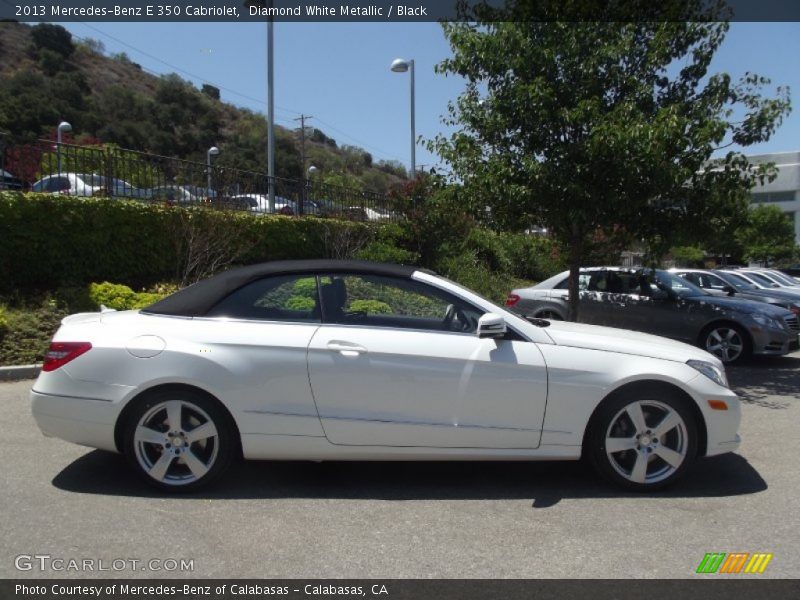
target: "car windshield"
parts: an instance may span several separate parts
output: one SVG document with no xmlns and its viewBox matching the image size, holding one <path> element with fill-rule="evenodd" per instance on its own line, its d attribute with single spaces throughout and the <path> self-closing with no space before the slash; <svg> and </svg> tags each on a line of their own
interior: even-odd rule
<svg viewBox="0 0 800 600">
<path fill-rule="evenodd" d="M 798 282 L 797 281 L 793 281 L 785 275 L 779 272 L 773 271 L 769 271 L 769 274 L 776 280 L 788 286 L 796 286 Z"/>
<path fill-rule="evenodd" d="M 737 275 L 729 273 L 725 273 L 721 274 L 718 274 L 725 282 L 733 286 L 738 290 L 756 290 L 759 288 L 757 286 Z"/>
<path fill-rule="evenodd" d="M 659 270 L 655 271 L 654 284 L 660 288 L 669 290 L 674 294 L 679 297 L 701 296 L 709 294 L 697 286 L 678 276 L 666 271 Z M 652 277 L 652 272 L 645 271 L 643 274 L 649 278 Z"/>
<path fill-rule="evenodd" d="M 82 174 L 78 176 L 83 180 L 85 184 L 96 187 L 105 185 L 105 177 L 100 175 L 92 174 Z"/>
<path fill-rule="evenodd" d="M 776 283 L 772 280 L 765 276 L 759 273 L 747 272 L 746 275 L 747 277 L 764 286 L 769 287 L 780 287 L 780 285 Z"/>
</svg>

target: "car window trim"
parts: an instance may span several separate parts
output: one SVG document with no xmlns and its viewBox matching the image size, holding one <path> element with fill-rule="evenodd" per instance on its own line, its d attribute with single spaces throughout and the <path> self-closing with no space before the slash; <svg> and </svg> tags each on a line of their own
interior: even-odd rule
<svg viewBox="0 0 800 600">
<path fill-rule="evenodd" d="M 306 321 L 271 320 L 263 319 L 251 319 L 232 317 L 216 316 L 212 317 L 202 316 L 194 316 L 192 317 L 178 317 L 180 318 L 207 321 L 234 322 L 257 324 L 290 325 L 292 326 L 301 325 L 307 325 L 319 327 L 323 324 L 320 320 Z M 158 316 L 172 317 L 175 315 L 151 315 Z"/>
</svg>

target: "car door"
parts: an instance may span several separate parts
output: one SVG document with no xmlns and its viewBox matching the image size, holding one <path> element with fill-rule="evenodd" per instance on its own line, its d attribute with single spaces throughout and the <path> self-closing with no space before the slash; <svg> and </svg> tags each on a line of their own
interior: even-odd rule
<svg viewBox="0 0 800 600">
<path fill-rule="evenodd" d="M 672 296 L 656 285 L 653 273 L 645 271 L 638 270 L 624 273 L 623 277 L 628 298 L 625 323 L 621 327 L 671 338 L 680 337 L 677 333 L 681 328 L 680 321 L 685 318 L 682 314 L 679 299 Z"/>
<path fill-rule="evenodd" d="M 311 340 L 308 355 L 309 378 L 325 434 L 333 444 L 385 446 L 498 448 L 536 448 L 539 444 L 547 394 L 547 371 L 538 346 L 519 337 L 499 340 L 476 337 L 475 330 L 482 311 L 438 288 L 409 279 L 358 274 L 336 274 L 320 278 L 320 290 L 323 303 L 323 324 Z"/>
<path fill-rule="evenodd" d="M 225 367 L 224 377 L 220 377 L 231 389 L 243 434 L 323 435 L 309 383 L 306 357 L 309 342 L 321 323 L 315 275 L 290 274 L 265 277 L 237 289 L 212 308 L 201 318 L 203 326 L 193 328 L 206 351 L 214 353 L 214 362 Z"/>
<path fill-rule="evenodd" d="M 608 270 L 596 269 L 581 274 L 579 281 L 580 299 L 579 320 L 584 323 L 613 327 L 617 327 L 620 320 L 619 313 L 621 309 L 618 297 L 612 291 L 610 277 L 617 276 Z"/>
</svg>

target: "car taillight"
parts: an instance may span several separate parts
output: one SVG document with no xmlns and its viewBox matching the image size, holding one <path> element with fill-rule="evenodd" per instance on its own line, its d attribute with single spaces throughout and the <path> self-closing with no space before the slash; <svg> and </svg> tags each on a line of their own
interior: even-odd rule
<svg viewBox="0 0 800 600">
<path fill-rule="evenodd" d="M 520 296 L 516 294 L 509 294 L 507 297 L 505 304 L 507 306 L 513 306 L 520 300 Z"/>
<path fill-rule="evenodd" d="M 64 365 L 90 350 L 93 346 L 88 342 L 51 342 L 48 350 L 45 355 L 42 370 L 46 372 L 54 371 Z"/>
</svg>

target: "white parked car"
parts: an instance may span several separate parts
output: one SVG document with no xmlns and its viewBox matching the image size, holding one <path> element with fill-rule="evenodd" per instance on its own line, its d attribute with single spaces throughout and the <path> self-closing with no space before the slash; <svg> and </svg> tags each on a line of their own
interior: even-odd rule
<svg viewBox="0 0 800 600">
<path fill-rule="evenodd" d="M 139 199 L 151 196 L 150 190 L 137 188 L 125 181 L 114 178 L 109 180 L 102 175 L 88 174 L 64 173 L 45 177 L 33 184 L 32 192 L 57 193 L 67 195 L 87 197 L 97 195 L 105 195 L 110 191 L 111 197 L 120 198 Z"/>
<path fill-rule="evenodd" d="M 383 208 L 371 207 L 364 207 L 367 217 L 369 221 L 384 221 L 392 219 L 392 213 L 388 210 Z"/>
<path fill-rule="evenodd" d="M 92 180 L 94 176 L 90 175 L 71 173 L 60 173 L 62 174 L 46 176 L 33 184 L 31 190 L 33 192 L 56 193 L 66 195 L 89 197 L 94 195 L 103 193 L 106 189 L 98 182 L 94 186 Z"/>
<path fill-rule="evenodd" d="M 268 195 L 260 194 L 243 194 L 233 196 L 231 200 L 241 202 L 249 206 L 249 212 L 260 214 L 270 214 Z M 297 204 L 293 201 L 279 196 L 274 196 L 274 213 L 289 215 L 295 214 Z"/>
<path fill-rule="evenodd" d="M 656 490 L 678 479 L 697 458 L 733 451 L 739 446 L 740 405 L 717 358 L 695 347 L 652 335 L 566 322 L 527 321 L 450 281 L 417 268 L 352 261 L 315 260 L 268 263 L 235 269 L 189 287 L 141 311 L 86 313 L 66 317 L 54 338 L 31 394 L 33 414 L 44 435 L 124 454 L 143 479 L 164 490 L 192 490 L 225 474 L 234 458 L 292 460 L 575 460 L 586 454 L 601 474 L 630 490 Z"/>
</svg>

